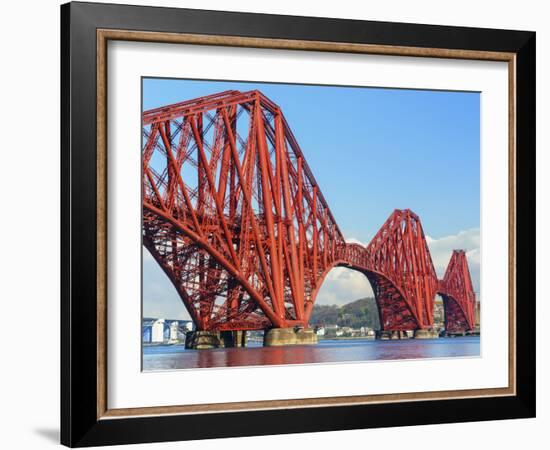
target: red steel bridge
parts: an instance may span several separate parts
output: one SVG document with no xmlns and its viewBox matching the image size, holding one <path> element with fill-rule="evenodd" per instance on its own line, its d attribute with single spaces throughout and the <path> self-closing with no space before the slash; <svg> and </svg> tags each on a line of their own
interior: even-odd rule
<svg viewBox="0 0 550 450">
<path fill-rule="evenodd" d="M 374 290 L 382 331 L 430 329 L 433 325 L 434 297 L 439 293 L 444 299 L 446 328 L 449 332 L 471 330 L 474 326 L 475 297 L 464 250 L 453 251 L 444 279 L 438 280 L 419 217 L 410 210 L 395 210 L 367 246 L 347 243 L 280 108 L 259 91 L 227 91 L 143 112 L 142 188 L 143 192 L 143 243 L 174 285 L 198 330 L 215 331 L 307 327 L 319 289 L 330 269 L 340 266 L 360 271 L 367 277 Z"/>
</svg>

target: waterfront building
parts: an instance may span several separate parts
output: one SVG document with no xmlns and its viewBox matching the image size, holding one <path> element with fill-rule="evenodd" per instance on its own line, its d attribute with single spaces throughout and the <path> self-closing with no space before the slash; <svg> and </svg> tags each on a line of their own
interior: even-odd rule
<svg viewBox="0 0 550 450">
<path fill-rule="evenodd" d="M 194 325 L 192 321 L 188 320 L 173 320 L 162 318 L 143 318 L 142 323 L 142 342 L 151 344 L 174 343 L 184 342 L 186 333 L 194 330 Z"/>
<path fill-rule="evenodd" d="M 165 339 L 165 334 L 164 330 L 165 326 L 165 320 L 163 319 L 156 319 L 152 326 L 151 342 L 154 343 L 163 343 Z"/>
<path fill-rule="evenodd" d="M 178 342 L 179 340 L 179 326 L 177 321 L 171 321 L 169 327 L 169 342 Z"/>
<path fill-rule="evenodd" d="M 165 338 L 165 333 L 164 331 L 165 323 L 164 319 L 150 318 L 144 318 L 142 321 L 142 341 L 145 343 L 160 343 L 164 342 Z"/>
</svg>

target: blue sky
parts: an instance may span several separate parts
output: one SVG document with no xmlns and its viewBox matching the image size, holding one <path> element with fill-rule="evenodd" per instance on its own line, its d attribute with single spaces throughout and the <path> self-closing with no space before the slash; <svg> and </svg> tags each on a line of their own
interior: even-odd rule
<svg viewBox="0 0 550 450">
<path fill-rule="evenodd" d="M 480 191 L 480 93 L 347 87 L 157 79 L 145 78 L 143 82 L 143 108 L 148 109 L 230 89 L 245 91 L 258 89 L 280 106 L 344 235 L 348 238 L 367 243 L 394 209 L 410 208 L 420 216 L 425 232 L 431 238 L 430 246 L 438 272 L 443 270 L 448 258 L 446 244 L 461 245 L 479 257 Z M 164 274 L 144 257 L 144 313 L 176 314 L 181 307 L 172 300 L 173 294 L 161 293 L 172 287 L 169 283 L 162 287 Z M 364 290 L 370 291 L 367 281 L 343 269 L 329 277 L 319 294 L 319 303 L 335 303 L 351 301 Z M 478 286 L 479 266 L 471 268 L 474 284 Z M 353 277 L 358 287 L 357 292 L 349 288 Z M 339 289 L 336 282 L 340 274 L 344 275 Z M 154 289 L 147 287 L 147 283 L 158 286 Z"/>
</svg>

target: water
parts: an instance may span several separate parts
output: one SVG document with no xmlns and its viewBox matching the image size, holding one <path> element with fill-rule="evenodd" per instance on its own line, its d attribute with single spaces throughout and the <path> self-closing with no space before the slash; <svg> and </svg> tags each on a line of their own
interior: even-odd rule
<svg viewBox="0 0 550 450">
<path fill-rule="evenodd" d="M 152 371 L 222 367 L 273 365 L 346 362 L 412 359 L 462 357 L 474 357 L 480 355 L 480 336 L 470 336 L 468 337 L 446 338 L 419 340 L 415 339 L 394 341 L 368 340 L 323 340 L 315 345 L 301 345 L 278 347 L 263 347 L 259 342 L 250 342 L 247 348 L 228 348 L 205 350 L 188 350 L 182 345 L 168 345 L 143 347 L 143 371 Z"/>
</svg>

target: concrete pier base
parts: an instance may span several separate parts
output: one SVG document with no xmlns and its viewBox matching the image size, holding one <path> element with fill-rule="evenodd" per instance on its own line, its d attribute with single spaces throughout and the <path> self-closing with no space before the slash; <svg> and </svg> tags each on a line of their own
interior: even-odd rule
<svg viewBox="0 0 550 450">
<path fill-rule="evenodd" d="M 297 329 L 291 328 L 273 328 L 264 332 L 264 347 L 275 346 L 302 345 L 316 344 L 318 341 L 317 336 L 313 330 L 309 328 L 301 328 Z"/>
<path fill-rule="evenodd" d="M 191 331 L 186 333 L 185 348 L 188 349 L 210 349 L 223 347 L 223 343 L 220 337 L 220 332 L 210 331 L 198 330 L 196 331 Z"/>
<path fill-rule="evenodd" d="M 407 331 L 403 330 L 380 330 L 376 332 L 376 338 L 380 340 L 398 340 L 409 339 L 409 336 Z"/>
<path fill-rule="evenodd" d="M 191 331 L 186 333 L 185 348 L 190 349 L 208 349 L 221 348 L 246 347 L 247 341 L 247 335 L 246 331 L 223 331 L 219 332 L 215 331 L 208 331 L 198 330 L 196 331 Z"/>
<path fill-rule="evenodd" d="M 417 329 L 414 334 L 414 338 L 417 339 L 434 339 L 439 337 L 439 333 L 437 331 L 428 329 Z"/>
<path fill-rule="evenodd" d="M 318 340 L 317 335 L 313 329 L 309 328 L 302 328 L 297 330 L 296 334 L 297 344 L 317 344 Z"/>
<path fill-rule="evenodd" d="M 220 334 L 220 339 L 224 347 L 246 347 L 247 341 L 247 335 L 246 331 L 238 330 L 240 331 L 222 331 Z"/>
<path fill-rule="evenodd" d="M 376 333 L 376 338 L 380 340 L 390 340 L 392 336 L 392 332 L 390 331 L 382 330 L 378 330 Z"/>
</svg>

